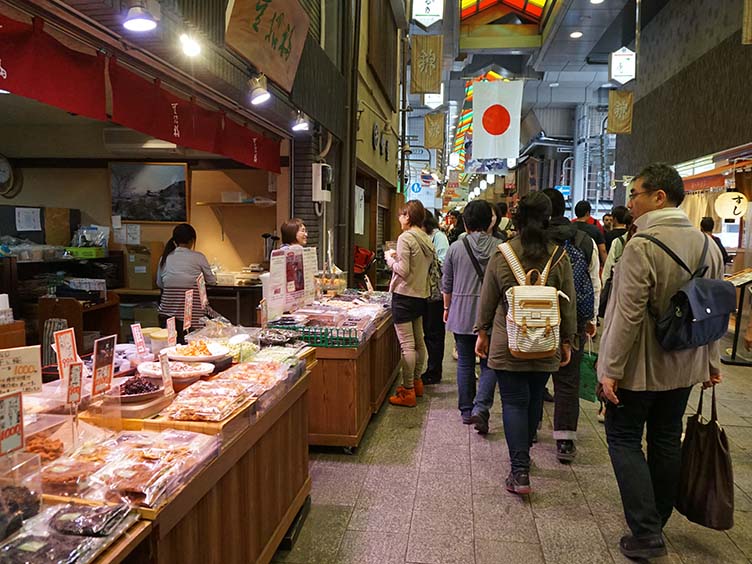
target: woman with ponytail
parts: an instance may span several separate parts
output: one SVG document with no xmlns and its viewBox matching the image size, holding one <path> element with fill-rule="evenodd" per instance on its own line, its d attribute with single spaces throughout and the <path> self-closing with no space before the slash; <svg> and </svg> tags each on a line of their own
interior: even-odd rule
<svg viewBox="0 0 752 564">
<path fill-rule="evenodd" d="M 530 494 L 530 451 L 542 408 L 544 386 L 550 374 L 569 362 L 571 351 L 570 343 L 577 330 L 576 298 L 572 268 L 566 253 L 557 252 L 557 246 L 551 243 L 547 235 L 548 224 L 552 211 L 551 200 L 542 192 L 534 192 L 521 199 L 514 221 L 520 235 L 512 239 L 508 243 L 519 259 L 525 272 L 535 269 L 542 273 L 551 256 L 560 257 L 551 270 L 546 284 L 556 288 L 568 296 L 570 300 L 560 299 L 560 325 L 561 347 L 555 356 L 537 359 L 522 359 L 513 357 L 509 350 L 506 320 L 508 305 L 506 297 L 507 290 L 518 284 L 510 267 L 500 250 L 496 251 L 489 261 L 482 286 L 476 324 L 477 333 L 476 352 L 481 358 L 487 358 L 487 366 L 496 371 L 503 408 L 503 425 L 512 469 L 506 480 L 506 489 L 514 494 Z"/>
<path fill-rule="evenodd" d="M 165 326 L 167 317 L 175 317 L 179 338 L 183 336 L 183 321 L 186 290 L 194 289 L 193 306 L 191 323 L 192 327 L 197 327 L 205 313 L 200 300 L 197 284 L 198 275 L 203 273 L 206 284 L 216 284 L 216 279 L 204 254 L 193 250 L 196 240 L 196 230 L 190 225 L 186 223 L 175 226 L 171 239 L 167 242 L 157 270 L 157 284 L 162 289 L 162 293 L 159 306 L 160 325 Z"/>
</svg>

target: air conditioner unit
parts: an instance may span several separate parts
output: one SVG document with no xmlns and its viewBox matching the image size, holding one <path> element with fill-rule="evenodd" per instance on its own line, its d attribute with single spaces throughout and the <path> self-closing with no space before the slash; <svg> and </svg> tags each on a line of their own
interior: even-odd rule
<svg viewBox="0 0 752 564">
<path fill-rule="evenodd" d="M 315 202 L 331 202 L 331 195 L 333 179 L 332 167 L 326 164 L 317 163 L 312 165 L 312 200 Z"/>
<path fill-rule="evenodd" d="M 178 154 L 184 151 L 174 143 L 154 138 L 136 131 L 124 128 L 114 127 L 114 128 L 103 128 L 103 142 L 106 149 L 113 153 L 127 153 L 131 154 L 148 153 Z"/>
</svg>

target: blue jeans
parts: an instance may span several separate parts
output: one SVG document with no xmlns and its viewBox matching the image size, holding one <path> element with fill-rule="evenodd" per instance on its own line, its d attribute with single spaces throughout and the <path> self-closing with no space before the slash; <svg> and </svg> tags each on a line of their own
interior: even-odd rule
<svg viewBox="0 0 752 564">
<path fill-rule="evenodd" d="M 457 366 L 458 408 L 463 416 L 478 415 L 488 420 L 490 410 L 493 404 L 493 398 L 497 379 L 495 371 L 487 367 L 487 359 L 481 359 L 480 366 L 480 376 L 478 388 L 476 393 L 475 364 L 476 364 L 475 345 L 477 339 L 476 335 L 458 334 L 454 334 L 458 357 Z"/>
<path fill-rule="evenodd" d="M 549 374 L 537 372 L 514 372 L 502 370 L 497 370 L 503 412 L 502 412 L 505 436 L 510 456 L 511 467 L 513 472 L 529 472 L 530 464 L 530 450 L 533 438 L 536 433 L 543 401 L 543 393 Z"/>
</svg>

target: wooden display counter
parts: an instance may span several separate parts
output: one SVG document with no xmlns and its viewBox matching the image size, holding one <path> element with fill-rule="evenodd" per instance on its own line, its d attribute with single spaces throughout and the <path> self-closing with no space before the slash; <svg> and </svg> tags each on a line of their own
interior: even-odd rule
<svg viewBox="0 0 752 564">
<path fill-rule="evenodd" d="M 204 564 L 209 563 L 238 564 L 270 562 L 285 534 L 310 493 L 311 481 L 308 472 L 307 428 L 308 424 L 308 393 L 311 374 L 318 367 L 312 347 L 301 356 L 306 362 L 306 371 L 287 391 L 257 414 L 252 424 L 221 446 L 221 454 L 157 510 L 140 510 L 146 529 L 134 528 L 97 560 L 97 564 L 175 564 Z"/>
<path fill-rule="evenodd" d="M 317 365 L 311 373 L 308 441 L 309 445 L 355 447 L 359 445 L 371 417 L 382 405 L 396 376 L 400 356 L 391 316 L 387 315 L 378 325 L 373 335 L 357 348 L 316 348 Z"/>
</svg>

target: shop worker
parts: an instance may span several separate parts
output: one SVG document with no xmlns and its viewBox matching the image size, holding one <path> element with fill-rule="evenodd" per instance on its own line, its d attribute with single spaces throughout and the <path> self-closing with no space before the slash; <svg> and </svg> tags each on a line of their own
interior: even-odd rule
<svg viewBox="0 0 752 564">
<path fill-rule="evenodd" d="M 653 241 L 640 235 L 647 234 L 668 247 L 687 265 L 699 266 L 707 237 L 695 229 L 684 211 L 678 208 L 685 196 L 682 178 L 675 169 L 665 164 L 651 164 L 637 175 L 629 196 L 629 206 L 638 234 L 630 239 L 613 274 L 613 285 L 606 312 L 598 362 L 598 375 L 607 401 L 605 427 L 609 452 L 619 488 L 626 520 L 632 533 L 621 538 L 620 551 L 629 558 L 657 558 L 667 553 L 662 533 L 674 507 L 680 475 L 682 422 L 692 387 L 697 383 L 714 384 L 721 381 L 718 342 L 682 350 L 665 351 L 656 336 L 655 318 L 667 308 L 673 295 L 687 282 L 688 276 L 674 259 Z M 717 246 L 710 244 L 704 264 L 708 266 L 706 277 L 721 279 L 723 272 L 722 256 Z M 646 426 L 647 460 L 642 446 Z"/>
<path fill-rule="evenodd" d="M 297 218 L 291 218 L 283 223 L 280 229 L 282 244 L 280 248 L 285 248 L 295 244 L 303 246 L 307 244 L 308 233 L 305 225 L 301 219 Z"/>
<path fill-rule="evenodd" d="M 202 326 L 202 319 L 205 313 L 202 307 L 197 285 L 197 277 L 203 273 L 207 285 L 216 284 L 216 278 L 204 254 L 193 250 L 197 237 L 195 229 L 189 224 L 183 223 L 174 228 L 171 239 L 167 242 L 157 270 L 157 284 L 162 290 L 159 307 L 160 325 L 165 328 L 167 318 L 175 317 L 178 337 L 182 339 L 183 333 L 183 321 L 185 302 L 185 291 L 194 289 L 191 325 L 194 328 Z"/>
</svg>

